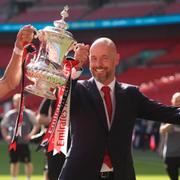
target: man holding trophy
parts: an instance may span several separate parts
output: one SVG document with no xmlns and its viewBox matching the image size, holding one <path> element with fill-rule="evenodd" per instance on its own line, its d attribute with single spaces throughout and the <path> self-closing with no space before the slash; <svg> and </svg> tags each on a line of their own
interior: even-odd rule
<svg viewBox="0 0 180 180">
<path fill-rule="evenodd" d="M 48 128 L 40 144 L 40 147 L 48 147 L 49 152 L 53 151 L 53 154 L 62 153 L 66 154 L 66 159 L 59 176 L 59 180 L 134 180 L 136 179 L 134 170 L 131 145 L 134 125 L 137 118 L 169 123 L 180 124 L 180 109 L 172 106 L 167 106 L 152 100 L 143 95 L 137 87 L 119 82 L 115 77 L 115 70 L 120 58 L 115 44 L 111 39 L 104 37 L 98 39 L 94 41 L 89 49 L 89 45 L 80 44 L 74 45 L 75 42 L 71 34 L 66 30 L 67 26 L 63 19 L 67 16 L 67 6 L 61 13 L 62 19 L 54 22 L 55 27 L 48 27 L 37 33 L 41 43 L 39 52 L 26 67 L 26 75 L 34 84 L 30 85 L 25 88 L 28 92 L 50 99 L 56 99 L 56 107 Z M 79 71 L 87 58 L 88 53 L 92 78 L 88 80 L 78 81 Z M 67 52 L 72 49 L 72 45 L 75 52 L 75 59 L 79 60 L 79 64 L 73 60 L 66 60 L 65 57 Z M 70 122 L 71 145 L 67 150 L 67 138 L 69 131 L 69 124 Z"/>
<path fill-rule="evenodd" d="M 74 82 L 71 95 L 70 121 L 71 133 L 71 144 L 59 177 L 59 180 L 136 180 L 133 162 L 132 151 L 132 135 L 135 122 L 137 118 L 173 124 L 180 124 L 180 108 L 171 106 L 167 106 L 150 99 L 141 93 L 137 87 L 127 84 L 119 82 L 115 77 L 115 70 L 116 66 L 119 62 L 119 56 L 115 44 L 110 38 L 103 37 L 94 41 L 91 46 L 89 52 L 89 65 L 92 76 L 92 78 L 88 80 L 83 80 Z"/>
</svg>

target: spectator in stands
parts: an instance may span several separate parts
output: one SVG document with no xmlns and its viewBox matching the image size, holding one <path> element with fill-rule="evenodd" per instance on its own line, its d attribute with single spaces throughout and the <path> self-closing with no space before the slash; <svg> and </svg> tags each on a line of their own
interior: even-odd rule
<svg viewBox="0 0 180 180">
<path fill-rule="evenodd" d="M 160 132 L 164 137 L 164 143 L 162 155 L 163 155 L 165 166 L 166 164 L 166 170 L 171 180 L 178 180 L 180 164 L 180 141 L 179 143 L 180 135 L 180 126 L 178 125 L 166 124 L 162 124 L 160 127 Z M 180 92 L 176 92 L 172 97 L 171 101 L 173 106 L 175 106 L 180 107 Z"/>
<path fill-rule="evenodd" d="M 127 180 L 136 180 L 133 164 L 131 144 L 133 130 L 136 118 L 140 118 L 159 122 L 174 123 L 180 124 L 180 109 L 175 107 L 167 106 L 147 98 L 134 86 L 118 82 L 115 78 L 115 69 L 119 62 L 119 55 L 113 41 L 108 38 L 99 38 L 92 43 L 89 52 L 90 69 L 93 77 L 88 80 L 75 81 L 72 88 L 70 119 L 71 135 L 71 143 L 68 154 L 59 177 L 59 180 Z"/>
<path fill-rule="evenodd" d="M 24 43 L 26 43 L 31 42 L 31 41 L 33 37 L 33 33 L 35 29 L 30 25 L 26 25 L 28 26 L 25 26 L 18 32 L 17 37 L 15 42 L 15 46 L 13 51 L 11 59 L 7 67 L 3 76 L 0 80 L 0 90 L 1 88 L 0 99 L 12 90 L 19 84 L 21 77 L 21 71 L 23 50 Z"/>
<path fill-rule="evenodd" d="M 27 177 L 27 180 L 30 180 L 33 170 L 33 166 L 31 162 L 31 155 L 28 143 L 31 138 L 32 135 L 35 134 L 37 129 L 39 129 L 39 128 L 36 122 L 35 113 L 29 109 L 25 108 L 23 114 L 22 134 L 22 138 L 20 135 L 18 138 L 17 144 L 16 151 L 12 150 L 9 152 L 10 160 L 10 171 L 12 178 L 12 180 L 16 180 L 17 175 L 18 177 L 19 169 L 19 162 L 23 162 L 25 165 L 25 173 Z M 20 94 L 15 94 L 12 99 L 13 101 L 14 109 L 11 110 L 6 113 L 3 118 L 1 124 L 1 129 L 2 135 L 6 142 L 10 143 L 13 136 L 16 120 L 18 113 L 21 96 Z"/>
</svg>

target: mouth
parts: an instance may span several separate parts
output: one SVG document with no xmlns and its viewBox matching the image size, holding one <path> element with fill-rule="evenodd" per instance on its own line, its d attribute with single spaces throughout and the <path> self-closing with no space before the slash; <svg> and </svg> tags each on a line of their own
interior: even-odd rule
<svg viewBox="0 0 180 180">
<path fill-rule="evenodd" d="M 100 73 L 104 72 L 104 69 L 103 68 L 98 68 L 94 70 L 98 73 Z"/>
</svg>

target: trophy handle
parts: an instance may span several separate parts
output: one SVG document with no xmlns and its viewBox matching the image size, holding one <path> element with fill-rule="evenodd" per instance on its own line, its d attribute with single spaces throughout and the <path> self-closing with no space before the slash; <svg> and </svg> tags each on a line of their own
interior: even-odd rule
<svg viewBox="0 0 180 180">
<path fill-rule="evenodd" d="M 72 35 L 69 31 L 66 31 L 68 24 L 64 20 L 68 15 L 68 6 L 66 6 L 61 13 L 62 18 L 54 21 L 54 26 L 48 26 L 41 30 L 34 29 L 34 39 L 39 39 L 40 43 L 40 47 L 39 47 L 37 55 L 33 57 L 30 63 L 26 67 L 26 75 L 28 79 L 35 83 L 30 85 L 25 88 L 28 92 L 44 97 L 48 97 L 50 99 L 54 99 L 56 98 L 52 91 L 57 87 L 66 85 L 68 79 L 64 73 L 64 59 L 70 51 L 74 51 L 77 43 L 74 39 Z"/>
</svg>

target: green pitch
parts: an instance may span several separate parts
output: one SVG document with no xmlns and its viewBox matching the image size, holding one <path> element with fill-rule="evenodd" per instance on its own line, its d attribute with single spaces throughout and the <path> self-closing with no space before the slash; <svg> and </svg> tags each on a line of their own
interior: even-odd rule
<svg viewBox="0 0 180 180">
<path fill-rule="evenodd" d="M 45 161 L 45 156 L 43 152 L 42 151 L 36 152 L 36 149 L 37 145 L 34 145 L 34 144 L 30 146 L 31 152 L 32 152 L 31 157 L 33 164 L 34 168 L 34 172 L 33 174 L 37 175 L 41 175 L 43 174 L 43 170 Z M 2 178 L 1 177 L 3 175 L 9 175 L 9 163 L 8 150 L 7 143 L 1 140 L 0 142 L 0 180 L 6 180 Z M 24 168 L 23 164 L 20 164 L 20 174 L 24 175 Z"/>
<path fill-rule="evenodd" d="M 137 180 L 170 180 L 166 177 L 168 176 L 159 175 L 161 176 L 137 176 Z M 43 180 L 43 176 L 33 175 L 31 179 L 34 180 Z M 5 180 L 10 180 L 10 176 L 6 175 L 0 175 L 0 179 Z M 22 175 L 18 177 L 18 180 L 25 180 L 25 176 L 22 176 Z"/>
<path fill-rule="evenodd" d="M 164 167 L 163 161 L 157 154 L 157 153 L 149 151 L 145 151 L 135 150 L 134 152 L 135 168 L 137 180 L 169 180 L 169 179 L 166 174 Z M 37 153 L 36 150 L 37 145 L 31 145 L 32 156 L 32 160 L 34 168 L 34 172 L 32 178 L 30 179 L 35 180 L 43 180 L 43 169 L 45 161 L 45 156 L 43 152 L 42 151 L 38 152 Z M 0 141 L 0 180 L 9 180 L 11 179 L 9 173 L 9 160 L 8 156 L 7 145 L 4 141 Z M 25 179 L 24 172 L 24 168 L 22 163 L 20 166 L 20 175 L 17 180 L 23 180 Z"/>
</svg>

